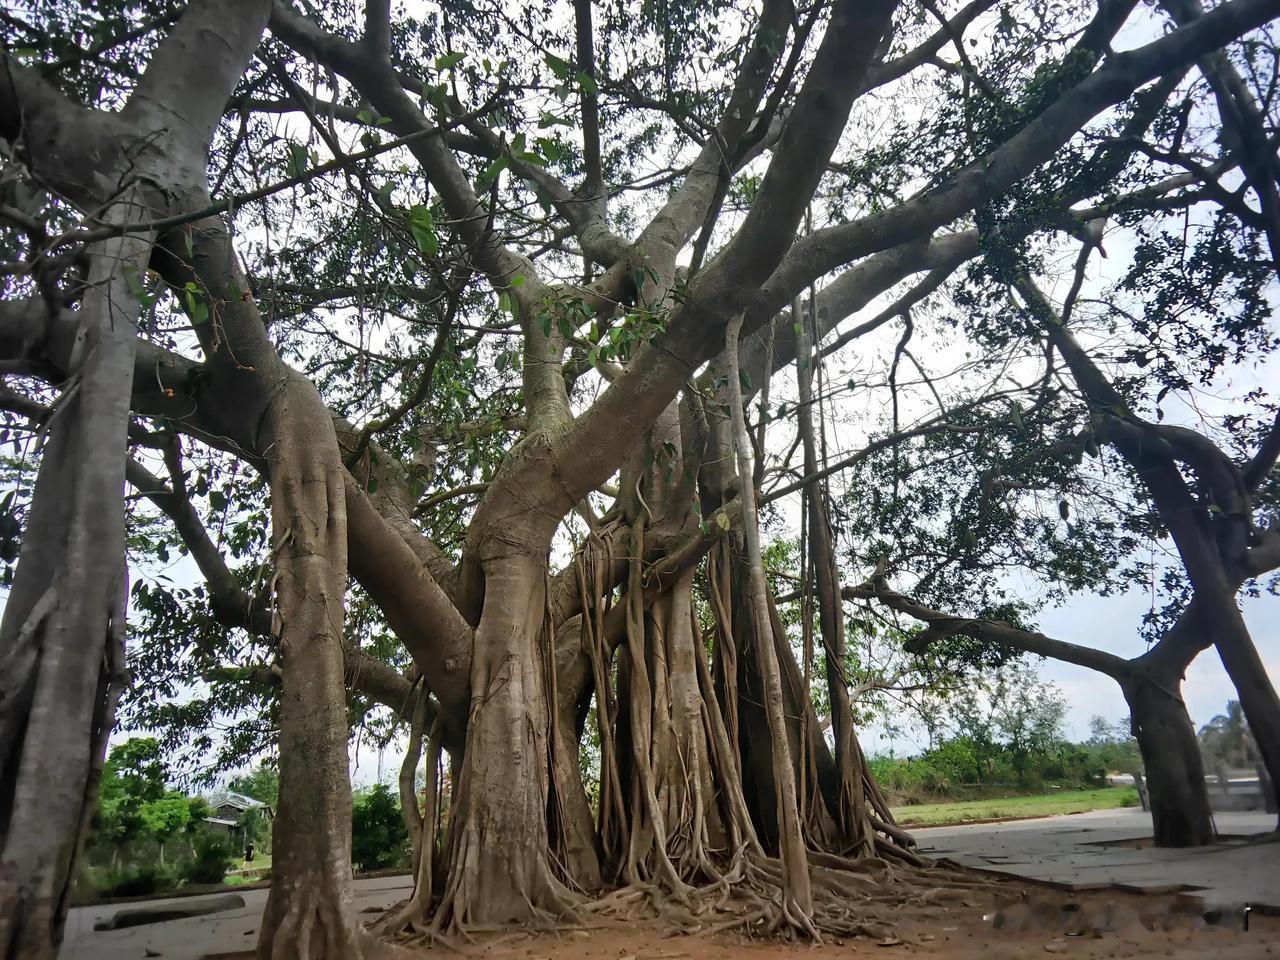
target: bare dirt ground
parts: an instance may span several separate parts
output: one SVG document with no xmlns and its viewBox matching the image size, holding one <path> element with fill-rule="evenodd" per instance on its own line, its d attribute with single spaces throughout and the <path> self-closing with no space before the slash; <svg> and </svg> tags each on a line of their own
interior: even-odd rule
<svg viewBox="0 0 1280 960">
<path fill-rule="evenodd" d="M 1174 899 L 1118 895 L 1061 897 L 1036 889 L 1029 901 L 1018 898 L 1001 910 L 995 902 L 977 903 L 972 907 L 933 908 L 917 916 L 904 912 L 894 938 L 881 942 L 866 939 L 828 940 L 818 946 L 752 938 L 739 934 L 670 936 L 654 921 L 546 934 L 501 936 L 464 947 L 463 953 L 488 960 L 815 960 L 840 957 L 910 957 L 914 960 L 997 960 L 1058 956 L 1096 960 L 1135 958 L 1240 960 L 1280 955 L 1280 918 L 1253 914 L 1246 933 L 1238 916 L 1224 916 L 1215 924 L 1179 912 Z M 1011 885 L 1010 894 L 1016 897 L 1021 891 Z M 446 954 L 438 946 L 429 953 Z"/>
<path fill-rule="evenodd" d="M 828 939 L 818 946 L 736 934 L 674 934 L 659 921 L 612 922 L 550 933 L 514 932 L 474 938 L 470 943 L 409 947 L 410 955 L 437 957 L 469 957 L 484 960 L 821 960 L 854 957 L 924 960 L 1018 960 L 1053 956 L 1093 960 L 1147 958 L 1165 960 L 1244 960 L 1280 956 L 1280 917 L 1251 914 L 1246 932 L 1240 911 L 1202 917 L 1196 908 L 1172 897 L 1114 893 L 1071 895 L 1009 883 L 996 897 L 980 896 L 961 906 L 904 909 L 894 937 L 879 941 L 868 939 Z M 243 960 L 252 954 L 219 954 L 205 960 Z"/>
</svg>

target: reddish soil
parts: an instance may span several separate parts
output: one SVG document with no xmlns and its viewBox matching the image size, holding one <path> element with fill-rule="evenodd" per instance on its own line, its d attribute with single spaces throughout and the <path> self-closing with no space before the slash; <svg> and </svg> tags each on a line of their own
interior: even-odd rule
<svg viewBox="0 0 1280 960">
<path fill-rule="evenodd" d="M 471 943 L 413 947 L 398 956 L 474 957 L 486 960 L 821 960 L 850 957 L 925 960 L 1021 960 L 1059 956 L 1079 960 L 1112 960 L 1118 958 L 1245 960 L 1280 956 L 1280 918 L 1253 914 L 1246 933 L 1239 915 L 1216 917 L 1211 924 L 1175 898 L 1108 892 L 1078 895 L 1060 894 L 1040 887 L 1024 888 L 1010 882 L 998 899 L 979 895 L 961 907 L 904 907 L 895 938 L 881 942 L 865 939 L 829 939 L 819 946 L 753 938 L 740 934 L 673 934 L 658 921 L 610 922 L 552 933 L 516 932 L 475 937 Z M 230 960 L 231 954 L 206 960 Z"/>
<path fill-rule="evenodd" d="M 1230 920 L 1215 926 L 1175 913 L 1172 899 L 1109 895 L 1072 899 L 1085 909 L 1072 918 L 1083 935 L 1067 936 L 1068 924 L 1044 924 L 1031 909 L 1017 907 L 1001 913 L 1002 928 L 994 927 L 991 906 L 967 908 L 931 908 L 928 915 L 915 918 L 906 913 L 900 923 L 896 943 L 861 940 L 830 940 L 819 946 L 792 944 L 771 940 L 753 940 L 741 935 L 664 935 L 661 928 L 649 922 L 548 934 L 501 936 L 486 944 L 478 939 L 465 953 L 490 960 L 789 960 L 856 957 L 910 957 L 914 960 L 1003 960 L 1057 956 L 1095 959 L 1134 958 L 1242 960 L 1280 955 L 1280 919 L 1252 915 L 1249 930 L 1225 929 Z M 1115 930 L 1089 930 L 1089 912 L 1100 919 L 1109 915 Z M 1172 929 L 1147 929 L 1154 912 L 1159 926 L 1170 925 Z M 1038 893 L 1033 900 L 1043 915 L 1046 899 Z"/>
</svg>

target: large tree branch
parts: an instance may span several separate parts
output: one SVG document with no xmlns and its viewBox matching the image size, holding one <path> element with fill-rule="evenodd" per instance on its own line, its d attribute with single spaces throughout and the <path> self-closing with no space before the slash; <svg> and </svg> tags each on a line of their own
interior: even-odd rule
<svg viewBox="0 0 1280 960">
<path fill-rule="evenodd" d="M 576 68 L 590 80 L 590 85 L 584 85 L 580 92 L 584 154 L 584 163 L 586 175 L 583 191 L 588 202 L 599 207 L 596 215 L 604 218 L 606 200 L 601 158 L 601 138 L 598 93 L 596 78 L 591 0 L 574 0 L 577 60 Z"/>
<path fill-rule="evenodd" d="M 719 310 L 722 320 L 746 307 L 752 287 L 774 270 L 786 252 L 839 139 L 873 57 L 888 29 L 897 0 L 872 0 L 862 3 L 840 0 L 833 9 L 828 27 L 746 217 L 731 241 L 693 285 L 689 295 L 695 305 L 704 297 L 708 304 L 725 299 Z"/>
<path fill-rule="evenodd" d="M 1280 0 L 1232 0 L 1200 20 L 1140 49 L 1112 56 L 1097 71 L 1071 89 L 1000 146 L 938 188 L 927 191 L 889 211 L 814 232 L 793 245 L 771 277 L 748 298 L 744 331 L 753 332 L 769 322 L 810 282 L 841 263 L 923 237 L 1007 188 L 1048 158 L 1095 115 L 1128 97 L 1137 87 L 1155 77 L 1176 71 L 1206 50 L 1218 46 L 1263 23 L 1280 9 Z M 671 398 L 699 363 L 715 353 L 720 311 L 741 302 L 742 290 L 723 291 L 714 310 L 691 295 L 673 317 L 668 334 L 641 352 L 589 411 L 580 418 L 572 435 L 575 461 L 585 473 L 598 462 L 603 470 L 616 458 L 617 426 L 652 418 L 648 403 Z M 1089 42 L 1097 47 L 1109 34 L 1100 28 Z M 1148 123 L 1151 103 L 1141 103 L 1142 123 Z M 1121 10 L 1129 0 L 1108 5 L 1108 10 Z M 1107 30 L 1116 30 L 1120 24 L 1107 17 Z M 1160 83 L 1157 92 L 1167 94 L 1168 82 Z M 588 480 L 598 482 L 593 469 Z"/>
<path fill-rule="evenodd" d="M 907 649 L 914 654 L 924 653 L 932 643 L 957 634 L 1078 665 L 1099 671 L 1119 681 L 1132 669 L 1129 661 L 1107 652 L 1052 638 L 1038 632 L 1023 630 L 998 621 L 960 616 L 927 607 L 891 589 L 882 577 L 878 576 L 861 586 L 842 588 L 842 597 L 851 600 L 874 600 L 926 624 L 925 630 L 908 641 Z"/>
<path fill-rule="evenodd" d="M 252 633 L 266 636 L 271 634 L 272 612 L 264 598 L 255 598 L 244 589 L 226 564 L 221 552 L 213 542 L 193 504 L 176 486 L 170 487 L 131 457 L 126 464 L 126 478 L 131 485 L 159 508 L 171 521 L 205 579 L 210 597 L 210 606 L 216 619 L 224 625 L 242 627 Z"/>
<path fill-rule="evenodd" d="M 1015 284 L 1049 340 L 1062 356 L 1093 414 L 1099 434 L 1115 447 L 1136 472 L 1151 497 L 1178 550 L 1195 591 L 1220 602 L 1231 602 L 1236 588 L 1230 580 L 1246 561 L 1247 541 L 1252 524 L 1240 476 L 1233 463 L 1206 439 L 1182 428 L 1167 428 L 1146 422 L 1132 412 L 1118 392 L 1066 326 L 1046 297 L 1024 276 Z M 1214 521 L 1214 511 L 1197 501 L 1177 467 L 1178 460 L 1190 463 L 1211 491 L 1227 500 L 1218 510 L 1220 521 Z"/>
<path fill-rule="evenodd" d="M 351 571 L 386 617 L 389 624 L 421 669 L 429 687 L 439 700 L 451 732 L 451 741 L 465 729 L 469 706 L 469 677 L 474 631 L 400 535 L 375 510 L 362 489 L 348 477 L 346 491 L 349 526 L 349 562 Z"/>
<path fill-rule="evenodd" d="M 270 0 L 193 0 L 157 49 L 122 112 L 122 118 L 146 135 L 166 131 L 171 137 L 176 133 L 184 151 L 193 151 L 193 159 L 199 160 L 194 169 L 184 170 L 181 175 L 204 177 L 208 146 L 229 97 L 242 76 L 265 28 L 270 9 Z"/>
<path fill-rule="evenodd" d="M 996 4 L 997 0 L 973 0 L 923 42 L 905 54 L 894 59 L 876 64 L 868 71 L 864 84 L 864 92 L 886 85 L 907 75 L 919 67 L 931 61 L 944 46 L 962 38 L 965 31 L 978 17 Z"/>
<path fill-rule="evenodd" d="M 98 207 L 115 187 L 103 182 L 103 171 L 118 168 L 123 150 L 117 136 L 119 123 L 113 115 L 85 108 L 73 102 L 36 71 L 22 65 L 5 50 L 0 48 L 0 138 L 19 145 L 28 164 L 45 183 L 76 203 Z"/>
<path fill-rule="evenodd" d="M 525 337 L 524 392 L 532 430 L 554 430 L 570 419 L 567 394 L 561 372 L 562 337 L 554 327 L 548 332 L 541 330 L 536 318 L 554 291 L 540 280 L 532 261 L 508 247 L 492 227 L 492 210 L 476 194 L 470 180 L 439 134 L 414 138 L 408 148 L 441 197 L 443 203 L 473 262 L 487 277 L 495 290 L 507 295 L 516 306 Z M 402 136 L 433 127 L 404 88 L 389 59 L 364 44 L 352 43 L 327 32 L 277 2 L 271 20 L 273 32 L 296 50 L 313 55 L 348 78 Z"/>
<path fill-rule="evenodd" d="M 979 237 L 976 229 L 895 247 L 870 257 L 847 269 L 817 293 L 817 344 L 846 320 L 906 277 L 924 270 L 931 270 L 931 291 L 962 264 L 979 253 Z M 775 324 L 771 369 L 766 369 L 769 354 L 765 338 L 759 333 L 744 345 L 741 368 L 747 371 L 752 384 L 762 384 L 768 376 L 793 364 L 799 339 L 794 329 L 798 320 L 788 312 Z M 897 314 L 902 308 L 896 304 L 893 312 L 862 325 L 839 338 L 840 345 L 874 329 Z"/>
</svg>

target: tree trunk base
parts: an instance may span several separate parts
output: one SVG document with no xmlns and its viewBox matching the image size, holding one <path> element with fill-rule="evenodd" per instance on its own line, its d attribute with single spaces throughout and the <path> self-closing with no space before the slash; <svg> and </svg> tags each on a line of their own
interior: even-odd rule
<svg viewBox="0 0 1280 960">
<path fill-rule="evenodd" d="M 1188 847 L 1208 845 L 1215 840 L 1202 762 L 1195 731 L 1185 705 L 1178 694 L 1178 680 L 1145 678 L 1121 686 L 1131 709 L 1133 728 L 1143 759 L 1152 815 L 1154 844 L 1160 847 Z"/>
<path fill-rule="evenodd" d="M 548 930 L 564 925 L 580 926 L 657 921 L 672 933 L 709 934 L 738 931 L 749 936 L 790 940 L 855 937 L 883 940 L 895 936 L 896 923 L 905 908 L 925 904 L 933 906 L 961 905 L 996 888 L 996 882 L 935 864 L 917 867 L 870 857 L 852 860 L 825 853 L 811 853 L 809 876 L 813 897 L 812 932 L 807 931 L 786 911 L 784 893 L 784 867 L 780 859 L 742 850 L 728 861 L 716 879 L 677 895 L 660 882 L 643 882 L 620 887 L 595 900 L 573 903 L 568 919 L 548 916 L 544 911 L 511 925 L 457 923 L 450 934 L 464 935 L 510 928 Z M 451 938 L 438 931 L 404 930 L 394 937 L 399 943 L 451 943 Z"/>
<path fill-rule="evenodd" d="M 312 877 L 310 883 L 304 883 L 301 888 L 291 891 L 287 899 L 288 906 L 283 915 L 272 919 L 272 905 L 268 904 L 256 953 L 257 960 L 410 960 L 412 953 L 373 935 L 360 923 L 343 890 L 319 875 Z"/>
</svg>

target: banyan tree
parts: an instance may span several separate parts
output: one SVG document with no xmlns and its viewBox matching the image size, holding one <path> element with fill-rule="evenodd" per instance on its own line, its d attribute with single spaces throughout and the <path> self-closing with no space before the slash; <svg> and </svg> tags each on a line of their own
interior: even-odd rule
<svg viewBox="0 0 1280 960">
<path fill-rule="evenodd" d="M 1193 79 L 1213 58 L 1248 59 L 1280 3 L 1268 0 L 1141 7 L 1131 0 L 1054 4 L 853 2 L 442 4 L 28 0 L 7 11 L 0 88 L 3 398 L 19 481 L 3 507 L 8 550 L 21 536 L 0 641 L 0 954 L 54 957 L 73 865 L 121 692 L 135 671 L 125 710 L 158 695 L 135 678 L 199 662 L 198 682 L 260 686 L 261 722 L 279 751 L 280 795 L 261 957 L 373 956 L 398 938 L 650 910 L 691 925 L 740 926 L 787 935 L 881 934 L 908 897 L 963 895 L 966 882 L 919 859 L 870 775 L 854 727 L 829 476 L 840 468 L 817 411 L 841 389 L 822 358 L 909 311 L 972 262 L 1005 252 L 1033 277 L 1050 267 L 1028 248 L 1080 234 L 1103 202 L 1156 221 L 1178 204 L 1221 200 L 1222 178 L 1256 165 L 1243 146 L 1192 159 L 1169 185 L 1186 133 L 1178 112 L 1213 110 Z M 381 703 L 409 737 L 403 803 L 416 846 L 414 896 L 367 930 L 350 908 L 350 705 Z M 765 567 L 761 516 L 786 495 L 803 506 L 805 626 L 790 628 Z M 125 559 L 164 542 L 186 554 L 190 586 L 130 585 Z M 955 398 L 951 418 L 1012 395 L 1004 388 Z M 901 427 L 878 442 L 891 445 L 932 427 Z M 429 782 L 419 799 L 413 773 L 424 754 Z M 798 394 L 782 415 L 770 383 Z M 830 716 L 819 718 L 810 692 L 821 686 Z"/>
</svg>

